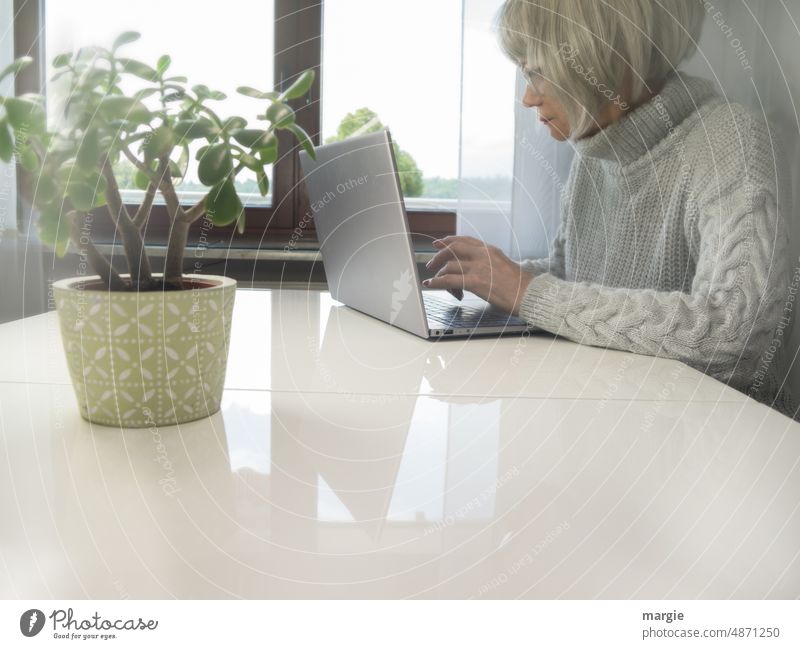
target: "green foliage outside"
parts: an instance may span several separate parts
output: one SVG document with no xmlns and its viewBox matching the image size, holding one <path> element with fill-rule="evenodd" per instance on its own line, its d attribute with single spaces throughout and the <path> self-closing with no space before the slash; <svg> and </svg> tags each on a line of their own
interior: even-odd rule
<svg viewBox="0 0 800 649">
<path fill-rule="evenodd" d="M 427 198 L 441 198 L 448 199 L 453 198 L 458 198 L 458 193 L 459 183 L 458 179 L 450 178 L 433 177 L 424 179 L 424 190 L 423 195 Z"/>
<path fill-rule="evenodd" d="M 135 182 L 136 169 L 127 159 L 120 159 L 114 166 L 114 172 L 117 178 L 120 189 L 125 190 L 135 190 L 139 189 Z M 250 194 L 255 195 L 262 194 L 262 188 L 260 188 L 257 180 L 252 178 L 244 179 L 237 177 L 234 182 L 235 187 L 237 192 L 240 196 Z M 186 192 L 204 192 L 208 190 L 202 183 L 181 178 L 174 179 L 176 188 Z"/>
<path fill-rule="evenodd" d="M 401 184 L 405 197 L 423 197 L 433 199 L 455 199 L 459 197 L 460 182 L 457 178 L 431 177 L 423 177 L 413 157 L 400 149 L 395 142 L 395 152 L 401 174 Z M 512 179 L 502 176 L 478 177 L 465 179 L 461 185 L 462 197 L 480 200 L 508 200 Z M 363 133 L 373 132 L 384 127 L 375 113 L 366 107 L 348 114 L 339 125 L 336 135 L 327 139 L 326 142 L 341 141 L 359 131 Z M 135 189 L 134 177 L 136 169 L 126 160 L 122 159 L 114 166 L 122 189 Z M 245 180 L 236 178 L 237 192 L 244 194 L 258 194 L 259 190 L 257 182 L 251 179 Z M 203 185 L 197 182 L 184 180 L 179 184 L 183 191 L 203 191 Z"/>
<path fill-rule="evenodd" d="M 338 126 L 337 134 L 327 139 L 326 143 L 341 141 L 355 134 L 363 134 L 375 132 L 384 128 L 376 113 L 366 107 L 347 114 Z M 400 178 L 401 188 L 405 197 L 418 197 L 423 194 L 424 184 L 422 172 L 413 157 L 408 153 L 400 148 L 398 144 L 393 142 L 394 151 Z"/>
<path fill-rule="evenodd" d="M 401 150 L 395 142 L 395 153 L 401 173 L 401 184 L 405 197 L 422 197 L 434 199 L 456 199 L 459 195 L 459 180 L 455 178 L 431 177 L 423 177 L 421 171 L 411 155 Z M 326 143 L 343 140 L 364 128 L 363 133 L 376 131 L 384 127 L 375 113 L 366 107 L 348 114 L 339 124 L 336 135 L 327 139 Z M 470 186 L 474 186 L 477 197 L 503 200 L 508 192 L 509 178 L 477 178 L 467 181 Z M 136 169 L 126 160 L 122 159 L 114 166 L 122 189 L 135 189 L 134 177 Z M 257 181 L 250 179 L 246 180 L 236 179 L 237 192 L 244 194 L 259 192 Z M 184 180 L 180 184 L 182 191 L 200 191 L 204 189 L 200 183 Z"/>
</svg>

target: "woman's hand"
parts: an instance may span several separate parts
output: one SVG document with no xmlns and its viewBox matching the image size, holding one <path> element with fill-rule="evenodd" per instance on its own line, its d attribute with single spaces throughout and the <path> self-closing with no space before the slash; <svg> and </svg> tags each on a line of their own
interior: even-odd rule
<svg viewBox="0 0 800 649">
<path fill-rule="evenodd" d="M 472 237 L 464 236 L 449 236 L 439 240 L 434 240 L 433 245 L 440 250 L 427 264 L 427 268 L 437 272 L 434 278 L 423 281 L 423 285 L 429 288 L 446 289 L 467 289 L 498 308 L 518 316 L 521 301 L 533 276 L 523 271 L 520 265 L 509 258 L 498 248 L 484 243 Z"/>
</svg>

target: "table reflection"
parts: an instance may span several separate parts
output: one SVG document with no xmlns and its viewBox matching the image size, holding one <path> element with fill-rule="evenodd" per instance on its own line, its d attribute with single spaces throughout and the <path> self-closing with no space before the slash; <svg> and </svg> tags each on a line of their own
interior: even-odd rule
<svg viewBox="0 0 800 649">
<path fill-rule="evenodd" d="M 205 420 L 153 430 L 122 430 L 91 426 L 65 405 L 71 386 L 6 386 L 1 403 L 5 434 L 0 459 L 9 470 L 0 475 L 0 511 L 8 524 L 0 528 L 0 543 L 8 557 L 9 580 L 0 592 L 21 597 L 501 597 L 792 597 L 798 595 L 798 569 L 792 563 L 800 527 L 796 424 L 760 405 L 737 410 L 729 404 L 683 404 L 679 410 L 661 402 L 507 399 L 478 401 L 455 397 L 361 395 L 227 390 L 222 411 Z M 19 494 L 25 494 L 25 508 L 18 507 Z"/>
<path fill-rule="evenodd" d="M 439 536 L 447 526 L 491 519 L 494 514 L 498 477 L 498 449 L 500 441 L 500 400 L 491 400 L 481 404 L 402 396 L 390 398 L 379 395 L 314 395 L 313 399 L 256 392 L 233 391 L 226 394 L 223 407 L 231 469 L 245 490 L 257 490 L 269 510 L 269 538 L 281 545 L 337 554 L 396 546 L 417 538 Z"/>
</svg>

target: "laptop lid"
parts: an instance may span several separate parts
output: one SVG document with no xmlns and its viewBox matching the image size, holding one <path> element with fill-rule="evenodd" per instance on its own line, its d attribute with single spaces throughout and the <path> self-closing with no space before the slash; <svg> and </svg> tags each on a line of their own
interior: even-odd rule
<svg viewBox="0 0 800 649">
<path fill-rule="evenodd" d="M 329 288 L 333 298 L 357 310 L 425 338 L 429 337 L 429 332 L 405 209 L 397 176 L 390 134 L 386 129 L 316 148 L 316 161 L 301 150 L 300 158 Z"/>
</svg>

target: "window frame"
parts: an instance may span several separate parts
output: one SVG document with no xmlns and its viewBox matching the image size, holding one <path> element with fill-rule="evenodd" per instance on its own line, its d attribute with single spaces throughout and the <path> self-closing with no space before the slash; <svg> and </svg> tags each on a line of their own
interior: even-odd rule
<svg viewBox="0 0 800 649">
<path fill-rule="evenodd" d="M 268 206 L 246 206 L 246 227 L 243 235 L 236 234 L 234 226 L 214 227 L 213 244 L 207 231 L 202 233 L 210 245 L 224 245 L 228 248 L 285 248 L 291 241 L 293 249 L 317 249 L 318 244 L 308 201 L 303 185 L 297 152 L 300 148 L 288 132 L 278 132 L 279 149 L 282 153 L 272 168 L 272 204 Z M 292 102 L 298 124 L 304 128 L 316 145 L 320 144 L 322 123 L 321 88 L 323 79 L 322 58 L 323 0 L 274 0 L 275 9 L 274 32 L 274 77 L 277 90 L 284 89 L 304 70 L 311 68 L 316 71 L 316 78 L 307 98 Z M 44 26 L 45 0 L 14 0 L 14 42 L 15 56 L 34 56 L 37 66 L 30 66 L 16 77 L 15 92 L 45 92 L 44 76 L 46 72 Z M 406 211 L 415 248 L 431 250 L 430 240 L 456 233 L 456 212 L 448 209 L 416 209 L 410 206 Z M 155 204 L 146 233 L 147 245 L 165 245 L 169 237 L 169 220 L 164 205 Z M 95 238 L 97 243 L 113 243 L 117 237 L 106 209 L 101 209 L 95 215 Z M 203 218 L 192 225 L 189 235 L 189 246 L 200 237 Z"/>
</svg>

